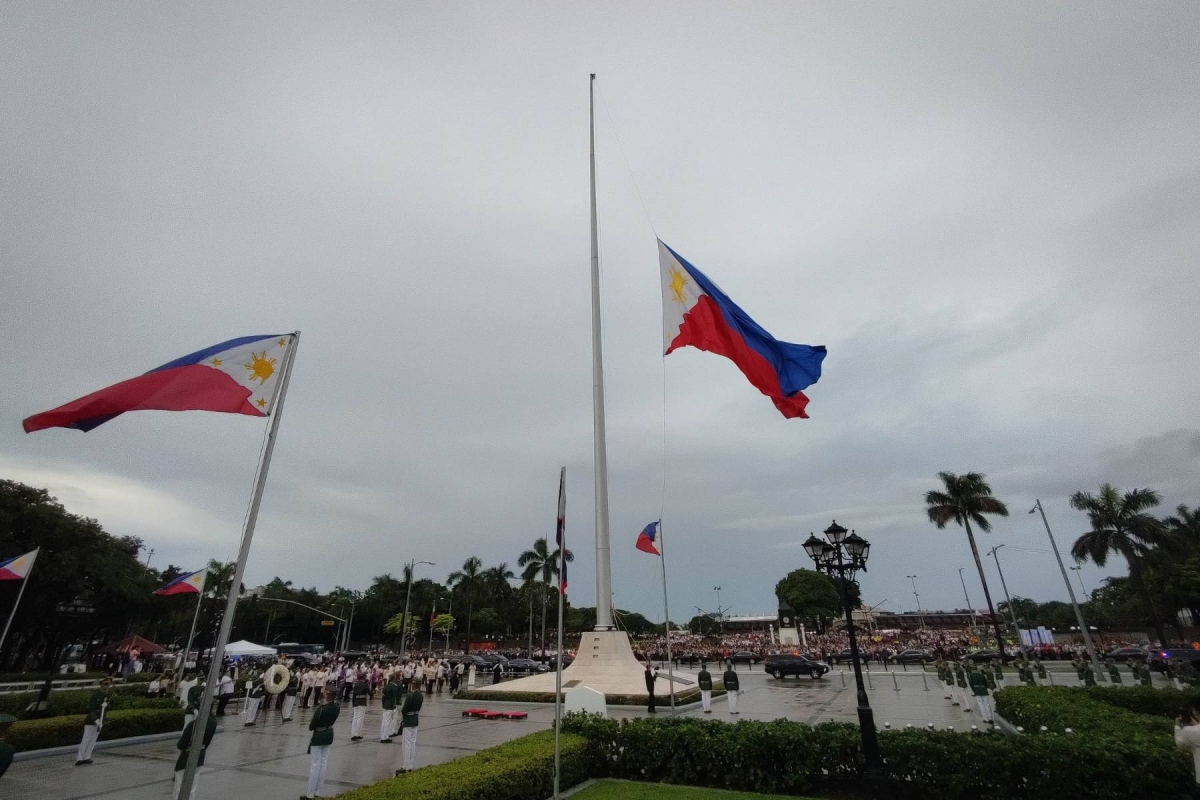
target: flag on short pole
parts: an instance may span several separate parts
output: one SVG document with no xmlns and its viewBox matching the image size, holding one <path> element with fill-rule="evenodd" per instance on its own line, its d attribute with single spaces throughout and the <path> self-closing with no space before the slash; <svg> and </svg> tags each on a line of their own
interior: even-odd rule
<svg viewBox="0 0 1200 800">
<path fill-rule="evenodd" d="M 54 427 L 61 427 L 89 431 L 126 412 L 141 410 L 183 411 L 196 410 L 232 413 L 262 417 L 269 416 L 285 354 L 294 341 L 294 334 L 241 337 L 218 344 L 177 359 L 139 376 L 110 386 L 53 409 L 29 417 L 22 422 L 26 433 Z"/>
<path fill-rule="evenodd" d="M 565 554 L 565 466 L 560 473 L 560 482 L 556 536 L 556 543 L 560 553 L 560 561 L 561 565 L 559 587 L 560 594 L 565 594 L 568 588 L 567 571 L 567 561 Z"/>
<path fill-rule="evenodd" d="M 636 548 L 641 551 L 661 556 L 661 552 L 657 545 L 658 528 L 661 521 L 655 521 L 646 526 L 639 535 L 636 542 Z"/>
<path fill-rule="evenodd" d="M 659 247 L 664 317 L 664 356 L 683 346 L 691 346 L 729 358 L 756 388 L 769 397 L 786 418 L 808 418 L 805 409 L 810 399 L 801 391 L 819 380 L 826 348 L 779 341 L 760 326 L 716 286 L 709 278 L 660 240 Z"/>
<path fill-rule="evenodd" d="M 151 594 L 159 596 L 170 596 L 182 594 L 198 594 L 203 591 L 207 569 L 182 575 L 167 583 Z"/>
<path fill-rule="evenodd" d="M 36 558 L 39 550 L 35 550 L 0 562 L 0 580 L 22 580 L 26 578 Z"/>
</svg>

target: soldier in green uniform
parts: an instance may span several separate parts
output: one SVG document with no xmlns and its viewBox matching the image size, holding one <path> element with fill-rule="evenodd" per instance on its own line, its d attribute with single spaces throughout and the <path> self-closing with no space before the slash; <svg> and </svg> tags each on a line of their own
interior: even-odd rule
<svg viewBox="0 0 1200 800">
<path fill-rule="evenodd" d="M 1085 662 L 1083 669 L 1083 681 L 1085 686 L 1096 686 L 1095 674 L 1092 666 L 1090 662 Z"/>
<path fill-rule="evenodd" d="M 389 677 L 381 692 L 382 718 L 380 729 L 380 743 L 391 743 L 395 729 L 396 711 L 400 695 L 399 677 L 398 673 L 392 673 Z"/>
<path fill-rule="evenodd" d="M 1086 685 L 1085 680 L 1085 669 L 1086 663 L 1079 655 L 1072 659 L 1080 685 Z"/>
<path fill-rule="evenodd" d="M 402 716 L 401 729 L 403 736 L 402 768 L 394 774 L 413 771 L 415 761 L 420 710 L 423 704 L 423 694 L 419 691 L 412 691 L 405 696 L 401 712 Z"/>
<path fill-rule="evenodd" d="M 1046 680 L 1048 676 L 1046 668 L 1040 658 L 1035 657 L 1034 664 L 1037 674 L 1037 678 L 1040 680 Z"/>
<path fill-rule="evenodd" d="M 186 724 L 177 745 L 179 752 L 174 770 L 174 800 L 179 800 L 182 779 L 187 764 L 196 722 L 194 719 Z M 215 714 L 210 713 L 205 728 L 202 740 L 198 763 L 198 768 L 203 766 L 207 747 L 209 746 L 216 732 L 217 726 Z M 193 778 L 189 800 L 194 800 L 198 782 L 199 770 Z"/>
<path fill-rule="evenodd" d="M 8 714 L 0 713 L 0 777 L 4 777 L 3 776 L 11 764 L 16 751 L 14 747 L 6 741 L 11 724 L 18 720 L 15 716 Z"/>
<path fill-rule="evenodd" d="M 288 684 L 284 691 L 283 705 L 281 709 L 282 719 L 283 722 L 291 721 L 296 701 L 300 686 L 300 678 L 296 671 L 291 671 Z"/>
<path fill-rule="evenodd" d="M 1019 672 L 1019 676 L 1024 683 L 1031 686 L 1036 685 L 1034 666 L 1027 661 L 1023 661 Z"/>
<path fill-rule="evenodd" d="M 358 741 L 364 738 L 361 734 L 370 694 L 370 687 L 364 672 L 359 672 L 352 686 L 351 693 L 352 710 L 351 741 Z"/>
<path fill-rule="evenodd" d="M 995 680 L 985 667 L 982 671 L 976 669 L 974 665 L 967 665 L 967 679 L 977 707 L 980 713 L 982 721 L 990 724 L 992 720 L 992 699 L 989 692 L 989 682 L 994 688 Z"/>
<path fill-rule="evenodd" d="M 701 697 L 703 712 L 707 714 L 711 712 L 712 678 L 707 669 L 706 663 L 701 662 L 701 670 L 698 675 L 697 679 Z"/>
<path fill-rule="evenodd" d="M 951 699 L 949 692 L 950 681 L 947 676 L 947 669 L 944 659 L 940 658 L 935 662 L 935 666 L 939 681 L 942 683 L 946 693 L 943 699 Z"/>
<path fill-rule="evenodd" d="M 1112 659 L 1108 659 L 1106 665 L 1110 680 L 1113 685 L 1118 685 L 1123 683 L 1123 681 L 1117 665 Z"/>
<path fill-rule="evenodd" d="M 198 711 L 200 702 L 202 698 L 205 684 L 203 680 L 198 680 L 198 682 L 189 688 L 187 693 L 184 719 L 185 725 L 198 717 Z"/>
<path fill-rule="evenodd" d="M 965 712 L 970 713 L 970 707 L 966 692 L 968 685 L 964 668 L 962 662 L 956 662 L 954 666 L 954 674 L 956 685 L 956 699 L 953 705 L 959 705 Z"/>
<path fill-rule="evenodd" d="M 107 677 L 100 681 L 100 688 L 92 694 L 89 700 L 87 715 L 85 719 L 83 736 L 78 749 L 76 766 L 92 763 L 92 753 L 103 727 L 104 717 L 112 698 L 111 682 Z"/>
<path fill-rule="evenodd" d="M 992 668 L 994 671 L 994 677 L 995 681 L 998 685 L 1002 685 L 1004 674 L 1001 659 L 995 659 L 992 664 Z"/>
<path fill-rule="evenodd" d="M 244 714 L 244 727 L 255 726 L 258 713 L 262 701 L 266 694 L 265 687 L 261 679 L 255 679 L 249 694 L 246 708 Z"/>
<path fill-rule="evenodd" d="M 333 727 L 340 713 L 339 705 L 335 700 L 336 690 L 326 690 L 323 694 L 324 703 L 315 709 L 310 720 L 309 729 L 312 733 L 309 750 L 312 756 L 307 794 L 301 800 L 311 800 L 319 796 L 325 776 L 329 752 L 333 741 Z"/>
<path fill-rule="evenodd" d="M 1143 686 L 1152 686 L 1152 677 L 1148 666 L 1144 661 L 1140 661 L 1136 663 L 1136 676 L 1137 678 Z"/>
<path fill-rule="evenodd" d="M 731 661 L 727 663 L 727 667 L 723 674 L 723 682 L 726 693 L 729 713 L 734 715 L 738 715 L 737 706 L 737 698 L 740 687 L 738 676 Z"/>
</svg>

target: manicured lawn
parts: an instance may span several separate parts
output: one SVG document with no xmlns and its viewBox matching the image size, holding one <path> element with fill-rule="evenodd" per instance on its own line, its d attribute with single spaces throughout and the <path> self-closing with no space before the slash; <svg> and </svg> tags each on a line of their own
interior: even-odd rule
<svg viewBox="0 0 1200 800">
<path fill-rule="evenodd" d="M 602 780 L 572 795 L 570 800 L 786 800 L 806 800 L 794 796 L 774 795 L 681 786 L 657 783 L 647 783 L 613 780 Z"/>
</svg>

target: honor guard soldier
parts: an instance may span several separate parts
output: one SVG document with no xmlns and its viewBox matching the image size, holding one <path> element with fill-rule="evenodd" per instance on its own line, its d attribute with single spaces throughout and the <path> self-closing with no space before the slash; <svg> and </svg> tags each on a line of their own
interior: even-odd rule
<svg viewBox="0 0 1200 800">
<path fill-rule="evenodd" d="M 419 691 L 412 691 L 405 696 L 401 712 L 401 729 L 403 736 L 402 768 L 396 771 L 396 775 L 406 772 L 410 772 L 414 769 L 419 721 L 419 712 L 423 704 L 423 694 Z"/>
<path fill-rule="evenodd" d="M 1107 663 L 1107 670 L 1112 684 L 1117 685 L 1123 683 L 1117 664 L 1113 660 L 1109 659 Z"/>
<path fill-rule="evenodd" d="M 283 704 L 281 710 L 283 722 L 291 721 L 296 701 L 300 686 L 300 679 L 296 672 L 290 672 L 289 682 L 284 691 Z"/>
<path fill-rule="evenodd" d="M 1034 664 L 1037 674 L 1038 680 L 1047 680 L 1047 669 L 1039 657 L 1035 657 Z"/>
<path fill-rule="evenodd" d="M 382 719 L 380 729 L 380 743 L 391 743 L 393 734 L 395 730 L 396 711 L 400 695 L 399 676 L 394 672 L 383 687 L 381 696 L 382 710 Z"/>
<path fill-rule="evenodd" d="M 727 667 L 723 674 L 723 682 L 726 692 L 729 714 L 738 715 L 737 706 L 737 698 L 740 686 L 738 677 L 733 668 L 732 662 L 727 662 Z"/>
<path fill-rule="evenodd" d="M 255 680 L 250 691 L 246 708 L 244 714 L 244 727 L 255 726 L 258 712 L 263 698 L 266 694 L 265 688 L 261 680 Z"/>
<path fill-rule="evenodd" d="M 965 712 L 970 712 L 969 702 L 966 695 L 967 685 L 966 674 L 962 662 L 956 662 L 954 666 L 954 673 L 956 688 L 956 701 L 952 704 L 961 706 Z"/>
<path fill-rule="evenodd" d="M 92 758 L 92 753 L 103 726 L 106 711 L 112 700 L 111 679 L 105 678 L 100 681 L 99 689 L 90 696 L 88 706 L 88 711 L 85 719 L 82 739 L 78 748 L 76 766 L 93 763 Z"/>
<path fill-rule="evenodd" d="M 177 745 L 179 752 L 175 766 L 173 779 L 175 800 L 180 800 L 180 793 L 183 775 L 186 768 L 195 727 L 196 718 L 186 724 Z M 201 746 L 197 767 L 203 767 L 207 747 L 209 746 L 216 732 L 217 726 L 215 715 L 210 713 L 206 724 Z M 193 777 L 189 800 L 194 799 L 198 783 L 199 771 Z"/>
<path fill-rule="evenodd" d="M 1003 685 L 1004 674 L 1001 659 L 996 659 L 992 665 L 994 672 L 994 679 L 997 685 Z"/>
<path fill-rule="evenodd" d="M 1083 681 L 1085 686 L 1096 686 L 1095 674 L 1092 666 L 1090 662 L 1085 662 L 1083 670 Z"/>
<path fill-rule="evenodd" d="M 198 717 L 199 707 L 203 695 L 205 683 L 198 679 L 196 683 L 190 687 L 187 692 L 187 704 L 185 708 L 185 725 Z"/>
<path fill-rule="evenodd" d="M 651 663 L 647 660 L 644 673 L 644 681 L 646 686 L 648 697 L 648 713 L 656 713 L 655 696 L 655 683 L 657 674 L 653 669 Z"/>
<path fill-rule="evenodd" d="M 351 695 L 352 708 L 351 741 L 358 741 L 364 738 L 361 734 L 370 693 L 370 687 L 364 674 L 360 672 L 352 686 Z"/>
<path fill-rule="evenodd" d="M 1076 656 L 1072 661 L 1076 671 L 1078 680 L 1080 685 L 1085 685 L 1085 661 L 1080 656 Z"/>
<path fill-rule="evenodd" d="M 336 690 L 324 691 L 325 702 L 315 709 L 310 720 L 309 729 L 312 733 L 309 749 L 312 756 L 307 794 L 301 800 L 312 800 L 320 795 L 325 777 L 329 752 L 333 741 L 333 727 L 340 713 L 340 708 L 335 698 Z M 322 698 L 318 695 L 318 701 Z"/>
<path fill-rule="evenodd" d="M 697 680 L 700 692 L 703 710 L 706 714 L 711 713 L 712 679 L 711 674 L 708 672 L 706 664 L 702 661 L 701 666 L 701 670 L 697 676 Z"/>
<path fill-rule="evenodd" d="M 986 667 L 981 671 L 976 669 L 974 665 L 969 665 L 967 676 L 969 685 L 983 722 L 992 723 L 991 709 L 992 701 L 989 691 L 989 681 L 994 688 L 995 684 L 993 675 L 988 673 Z"/>
</svg>

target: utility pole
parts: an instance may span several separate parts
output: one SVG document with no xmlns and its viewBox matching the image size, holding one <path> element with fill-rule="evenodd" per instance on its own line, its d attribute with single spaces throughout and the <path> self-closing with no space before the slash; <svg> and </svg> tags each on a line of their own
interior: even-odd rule
<svg viewBox="0 0 1200 800">
<path fill-rule="evenodd" d="M 992 556 L 996 564 L 1000 578 L 1013 625 L 1018 637 L 1018 645 L 1020 650 L 1024 654 L 1026 650 L 1011 598 L 1007 589 L 1001 566 L 998 559 L 998 550 L 1006 545 L 1003 544 L 992 547 L 988 554 Z"/>
<path fill-rule="evenodd" d="M 976 627 L 976 617 L 975 610 L 971 604 L 963 576 L 963 572 L 965 568 L 958 568 L 960 579 L 964 592 L 964 596 L 971 615 L 971 624 L 972 628 Z"/>
<path fill-rule="evenodd" d="M 1081 609 L 1078 603 L 1050 528 L 1043 507 L 1037 498 L 1034 508 L 1030 510 L 1029 515 L 1039 511 L 1057 561 L 1073 607 L 1075 612 L 1080 631 L 1094 671 L 1098 675 L 1102 673 L 1099 661 Z"/>
<path fill-rule="evenodd" d="M 1083 568 L 1080 566 L 1073 566 L 1069 568 L 1076 573 L 1081 589 L 1082 596 L 1086 599 L 1090 596 L 1082 580 L 1081 572 Z"/>
<path fill-rule="evenodd" d="M 723 615 L 720 609 L 721 609 L 720 595 L 721 587 L 715 585 L 714 590 L 717 595 L 718 621 L 721 635 L 723 635 Z"/>
<path fill-rule="evenodd" d="M 924 631 L 925 627 L 925 624 L 917 590 L 915 582 L 916 575 L 907 575 L 908 579 L 912 582 L 914 596 L 916 600 L 918 614 L 921 627 Z"/>
</svg>

